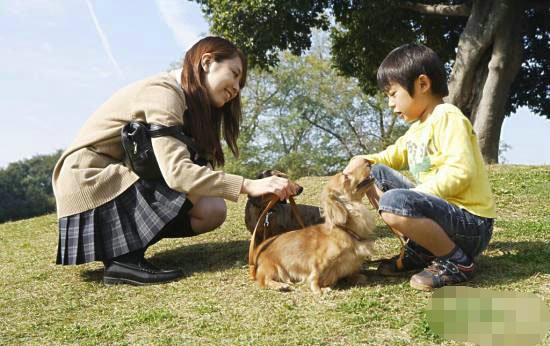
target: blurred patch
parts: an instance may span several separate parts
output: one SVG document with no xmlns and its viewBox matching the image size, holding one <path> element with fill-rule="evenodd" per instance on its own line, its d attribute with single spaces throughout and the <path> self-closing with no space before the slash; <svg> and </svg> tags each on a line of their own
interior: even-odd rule
<svg viewBox="0 0 550 346">
<path fill-rule="evenodd" d="M 532 293 L 505 291 L 494 291 L 486 289 L 457 286 L 439 288 L 435 291 L 428 302 L 426 314 L 428 325 L 434 333 L 448 340 L 477 343 L 482 346 L 489 345 L 517 345 L 528 346 L 537 344 L 544 338 L 550 328 L 550 313 L 548 308 L 541 298 Z"/>
</svg>

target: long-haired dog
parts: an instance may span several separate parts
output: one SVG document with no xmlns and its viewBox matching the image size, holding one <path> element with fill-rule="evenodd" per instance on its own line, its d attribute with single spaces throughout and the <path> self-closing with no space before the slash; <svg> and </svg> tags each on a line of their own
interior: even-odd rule
<svg viewBox="0 0 550 346">
<path fill-rule="evenodd" d="M 291 205 L 285 200 L 276 203 L 267 214 L 263 223 L 263 234 L 260 236 L 264 239 L 289 231 L 298 229 L 302 227 L 297 219 L 293 214 Z M 262 212 L 267 206 L 273 195 L 268 194 L 263 196 L 253 197 L 248 197 L 245 209 L 245 224 L 250 233 L 252 233 Z M 319 207 L 310 205 L 300 204 L 296 204 L 297 210 L 305 226 L 324 223 L 324 219 L 321 215 Z M 268 177 L 273 175 L 288 178 L 285 174 L 276 170 L 266 170 L 257 175 L 256 179 Z M 298 184 L 298 195 L 304 190 Z"/>
<path fill-rule="evenodd" d="M 329 179 L 322 193 L 321 200 L 325 215 L 325 223 L 284 233 L 265 240 L 250 252 L 249 263 L 251 279 L 258 281 L 259 286 L 284 291 L 292 289 L 291 283 L 306 282 L 314 293 L 320 293 L 334 285 L 339 279 L 358 274 L 363 263 L 370 255 L 373 238 L 372 232 L 375 226 L 374 218 L 369 210 L 361 201 L 367 189 L 373 182 L 370 172 L 370 162 L 366 160 L 364 164 L 351 175 L 337 174 Z"/>
</svg>

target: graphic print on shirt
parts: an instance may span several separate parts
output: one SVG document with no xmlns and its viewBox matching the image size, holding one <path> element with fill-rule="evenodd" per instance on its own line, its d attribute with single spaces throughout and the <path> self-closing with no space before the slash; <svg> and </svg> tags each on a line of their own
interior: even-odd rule
<svg viewBox="0 0 550 346">
<path fill-rule="evenodd" d="M 408 160 L 409 170 L 414 177 L 415 181 L 420 183 L 420 177 L 421 173 L 425 173 L 429 172 L 431 167 L 431 163 L 429 155 L 429 143 L 431 137 L 428 141 L 424 141 L 414 142 L 410 140 L 407 143 Z"/>
</svg>

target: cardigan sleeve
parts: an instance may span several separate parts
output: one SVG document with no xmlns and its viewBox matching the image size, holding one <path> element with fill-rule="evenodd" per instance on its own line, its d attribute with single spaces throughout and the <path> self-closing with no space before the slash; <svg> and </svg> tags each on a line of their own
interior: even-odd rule
<svg viewBox="0 0 550 346">
<path fill-rule="evenodd" d="M 221 197 L 233 201 L 237 201 L 239 196 L 244 178 L 240 176 L 226 173 L 222 171 L 215 171 L 210 168 L 197 165 L 190 159 L 190 154 L 184 143 L 171 136 L 152 138 L 152 146 L 163 177 L 170 188 L 192 195 Z M 134 101 L 134 114 L 141 114 L 147 123 L 158 124 L 169 126 L 183 124 L 183 113 L 186 108 L 184 95 L 178 84 L 170 79 L 166 78 L 153 81 L 141 91 Z"/>
</svg>

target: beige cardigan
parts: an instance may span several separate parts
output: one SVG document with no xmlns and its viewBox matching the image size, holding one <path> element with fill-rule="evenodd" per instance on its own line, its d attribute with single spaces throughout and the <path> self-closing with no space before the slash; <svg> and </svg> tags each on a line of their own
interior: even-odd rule
<svg viewBox="0 0 550 346">
<path fill-rule="evenodd" d="M 80 130 L 75 140 L 61 156 L 54 169 L 52 183 L 57 205 L 57 213 L 59 218 L 83 212 L 97 207 L 117 197 L 140 178 L 124 164 L 124 154 L 120 137 L 122 127 L 131 120 L 135 120 L 165 125 L 181 125 L 186 104 L 184 94 L 175 72 L 157 75 L 131 84 L 118 91 L 97 110 L 91 116 Z M 185 145 L 173 137 L 152 138 L 153 149 L 163 176 L 169 187 L 192 196 L 215 196 L 234 201 L 238 199 L 243 181 L 243 177 L 214 170 L 194 164 Z"/>
</svg>

